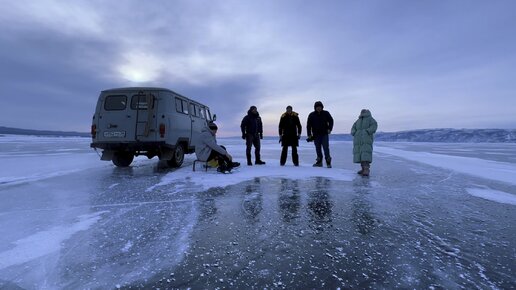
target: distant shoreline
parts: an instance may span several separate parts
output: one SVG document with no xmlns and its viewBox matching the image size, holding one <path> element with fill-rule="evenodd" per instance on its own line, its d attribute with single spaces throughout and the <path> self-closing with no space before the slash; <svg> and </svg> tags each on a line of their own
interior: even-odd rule
<svg viewBox="0 0 516 290">
<path fill-rule="evenodd" d="M 375 141 L 398 142 L 430 142 L 453 143 L 516 143 L 516 129 L 460 129 L 444 128 L 442 129 L 422 129 L 406 131 L 392 132 L 379 132 L 375 134 Z M 0 126 L 0 137 L 7 135 L 51 136 L 60 137 L 91 137 L 91 133 L 82 132 L 35 130 L 4 127 Z M 349 134 L 331 134 L 331 140 L 336 141 L 352 141 L 352 136 Z M 267 140 L 276 139 L 279 137 L 271 136 L 263 136 Z M 300 141 L 304 142 L 307 136 L 303 135 Z M 233 137 L 222 137 L 225 138 L 239 138 L 238 135 Z"/>
<path fill-rule="evenodd" d="M 44 136 L 67 137 L 91 137 L 90 133 L 83 132 L 65 131 L 61 131 L 39 130 L 23 129 L 17 128 L 13 128 L 0 126 L 0 136 L 4 137 L 6 135 L 23 135 L 40 136 Z"/>
</svg>

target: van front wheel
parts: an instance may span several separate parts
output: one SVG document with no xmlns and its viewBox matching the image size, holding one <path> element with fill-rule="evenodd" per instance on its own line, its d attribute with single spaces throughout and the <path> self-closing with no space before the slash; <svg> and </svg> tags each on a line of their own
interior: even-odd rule
<svg viewBox="0 0 516 290">
<path fill-rule="evenodd" d="M 118 167 L 128 167 L 132 162 L 134 158 L 134 154 L 133 154 L 130 152 L 116 152 L 114 155 L 112 160 L 113 164 L 117 166 Z"/>
<path fill-rule="evenodd" d="M 178 145 L 174 151 L 174 152 L 173 156 L 171 160 L 167 160 L 167 164 L 171 167 L 180 167 L 182 164 L 184 160 L 184 154 L 185 154 L 183 146 L 179 145 Z"/>
</svg>

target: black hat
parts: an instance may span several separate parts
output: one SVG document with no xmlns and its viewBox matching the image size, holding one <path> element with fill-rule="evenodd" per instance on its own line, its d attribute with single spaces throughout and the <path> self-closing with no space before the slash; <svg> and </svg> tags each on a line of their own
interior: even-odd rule
<svg viewBox="0 0 516 290">
<path fill-rule="evenodd" d="M 317 107 L 321 107 L 324 108 L 324 107 L 321 101 L 316 101 L 318 102 L 315 102 L 314 107 L 314 111 Z"/>
<path fill-rule="evenodd" d="M 208 127 L 212 130 L 216 130 L 218 129 L 217 125 L 213 122 L 210 122 L 208 125 Z"/>
<path fill-rule="evenodd" d="M 253 110 L 258 108 L 255 106 L 251 106 L 249 110 L 250 111 L 252 111 Z"/>
<path fill-rule="evenodd" d="M 292 106 L 288 105 L 286 108 L 288 111 L 289 108 L 292 109 Z"/>
</svg>

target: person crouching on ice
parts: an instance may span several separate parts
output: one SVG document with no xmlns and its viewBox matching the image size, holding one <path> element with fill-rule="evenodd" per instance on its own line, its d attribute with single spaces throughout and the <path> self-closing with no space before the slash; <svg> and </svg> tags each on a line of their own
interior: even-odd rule
<svg viewBox="0 0 516 290">
<path fill-rule="evenodd" d="M 195 148 L 195 152 L 198 160 L 206 162 L 210 162 L 212 160 L 217 160 L 219 167 L 218 165 L 217 171 L 223 173 L 229 172 L 235 167 L 240 166 L 240 163 L 232 161 L 232 157 L 226 150 L 224 146 L 218 145 L 216 139 L 216 135 L 218 128 L 216 124 L 212 122 L 210 122 L 207 127 L 203 128 L 199 137 L 199 142 Z"/>
<path fill-rule="evenodd" d="M 372 162 L 373 148 L 374 135 L 376 131 L 378 126 L 376 120 L 372 116 L 370 111 L 366 109 L 362 109 L 360 115 L 358 119 L 353 125 L 351 130 L 351 134 L 353 137 L 353 159 L 354 163 L 360 163 L 362 169 L 359 171 L 357 173 L 363 176 L 369 176 L 370 172 L 370 163 Z"/>
</svg>

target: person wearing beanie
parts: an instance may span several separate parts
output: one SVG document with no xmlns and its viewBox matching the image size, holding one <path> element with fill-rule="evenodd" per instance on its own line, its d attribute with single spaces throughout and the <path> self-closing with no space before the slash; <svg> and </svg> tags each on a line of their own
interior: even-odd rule
<svg viewBox="0 0 516 290">
<path fill-rule="evenodd" d="M 317 156 L 315 164 L 312 165 L 315 167 L 322 167 L 323 151 L 322 153 L 321 146 L 324 151 L 324 155 L 326 162 L 327 167 L 331 169 L 331 159 L 329 147 L 329 135 L 333 129 L 333 125 L 334 121 L 331 115 L 328 111 L 323 110 L 324 107 L 321 101 L 317 101 L 314 105 L 314 111 L 309 114 L 307 122 L 307 134 L 308 136 L 307 141 L 314 141 Z"/>
<path fill-rule="evenodd" d="M 280 160 L 280 165 L 284 166 L 286 162 L 288 151 L 288 147 L 291 146 L 292 148 L 292 159 L 294 166 L 299 166 L 299 159 L 297 151 L 298 141 L 300 137 L 302 132 L 302 128 L 298 114 L 292 110 L 292 106 L 286 106 L 286 112 L 282 114 L 279 124 L 279 131 L 280 141 L 282 146 L 282 150 Z"/>
<path fill-rule="evenodd" d="M 213 122 L 209 122 L 206 127 L 202 129 L 199 138 L 199 142 L 195 147 L 195 151 L 197 159 L 208 163 L 213 160 L 216 160 L 219 166 L 218 165 L 217 171 L 224 173 L 230 172 L 234 167 L 240 166 L 240 163 L 232 161 L 232 157 L 227 151 L 224 146 L 218 145 L 216 139 L 216 134 L 218 129 L 217 125 Z"/>
<path fill-rule="evenodd" d="M 358 118 L 354 123 L 351 129 L 351 134 L 353 137 L 353 163 L 361 163 L 361 170 L 357 172 L 359 174 L 363 176 L 369 176 L 370 172 L 370 164 L 372 161 L 373 151 L 373 147 L 374 135 L 376 131 L 378 126 L 376 120 L 372 116 L 371 112 L 366 109 L 362 109 L 360 114 Z"/>
<path fill-rule="evenodd" d="M 246 140 L 246 149 L 247 165 L 250 166 L 252 165 L 251 156 L 251 151 L 253 145 L 255 148 L 255 165 L 261 165 L 265 164 L 260 157 L 260 139 L 263 139 L 263 125 L 256 106 L 251 106 L 246 115 L 242 120 L 241 125 L 242 139 Z"/>
</svg>

